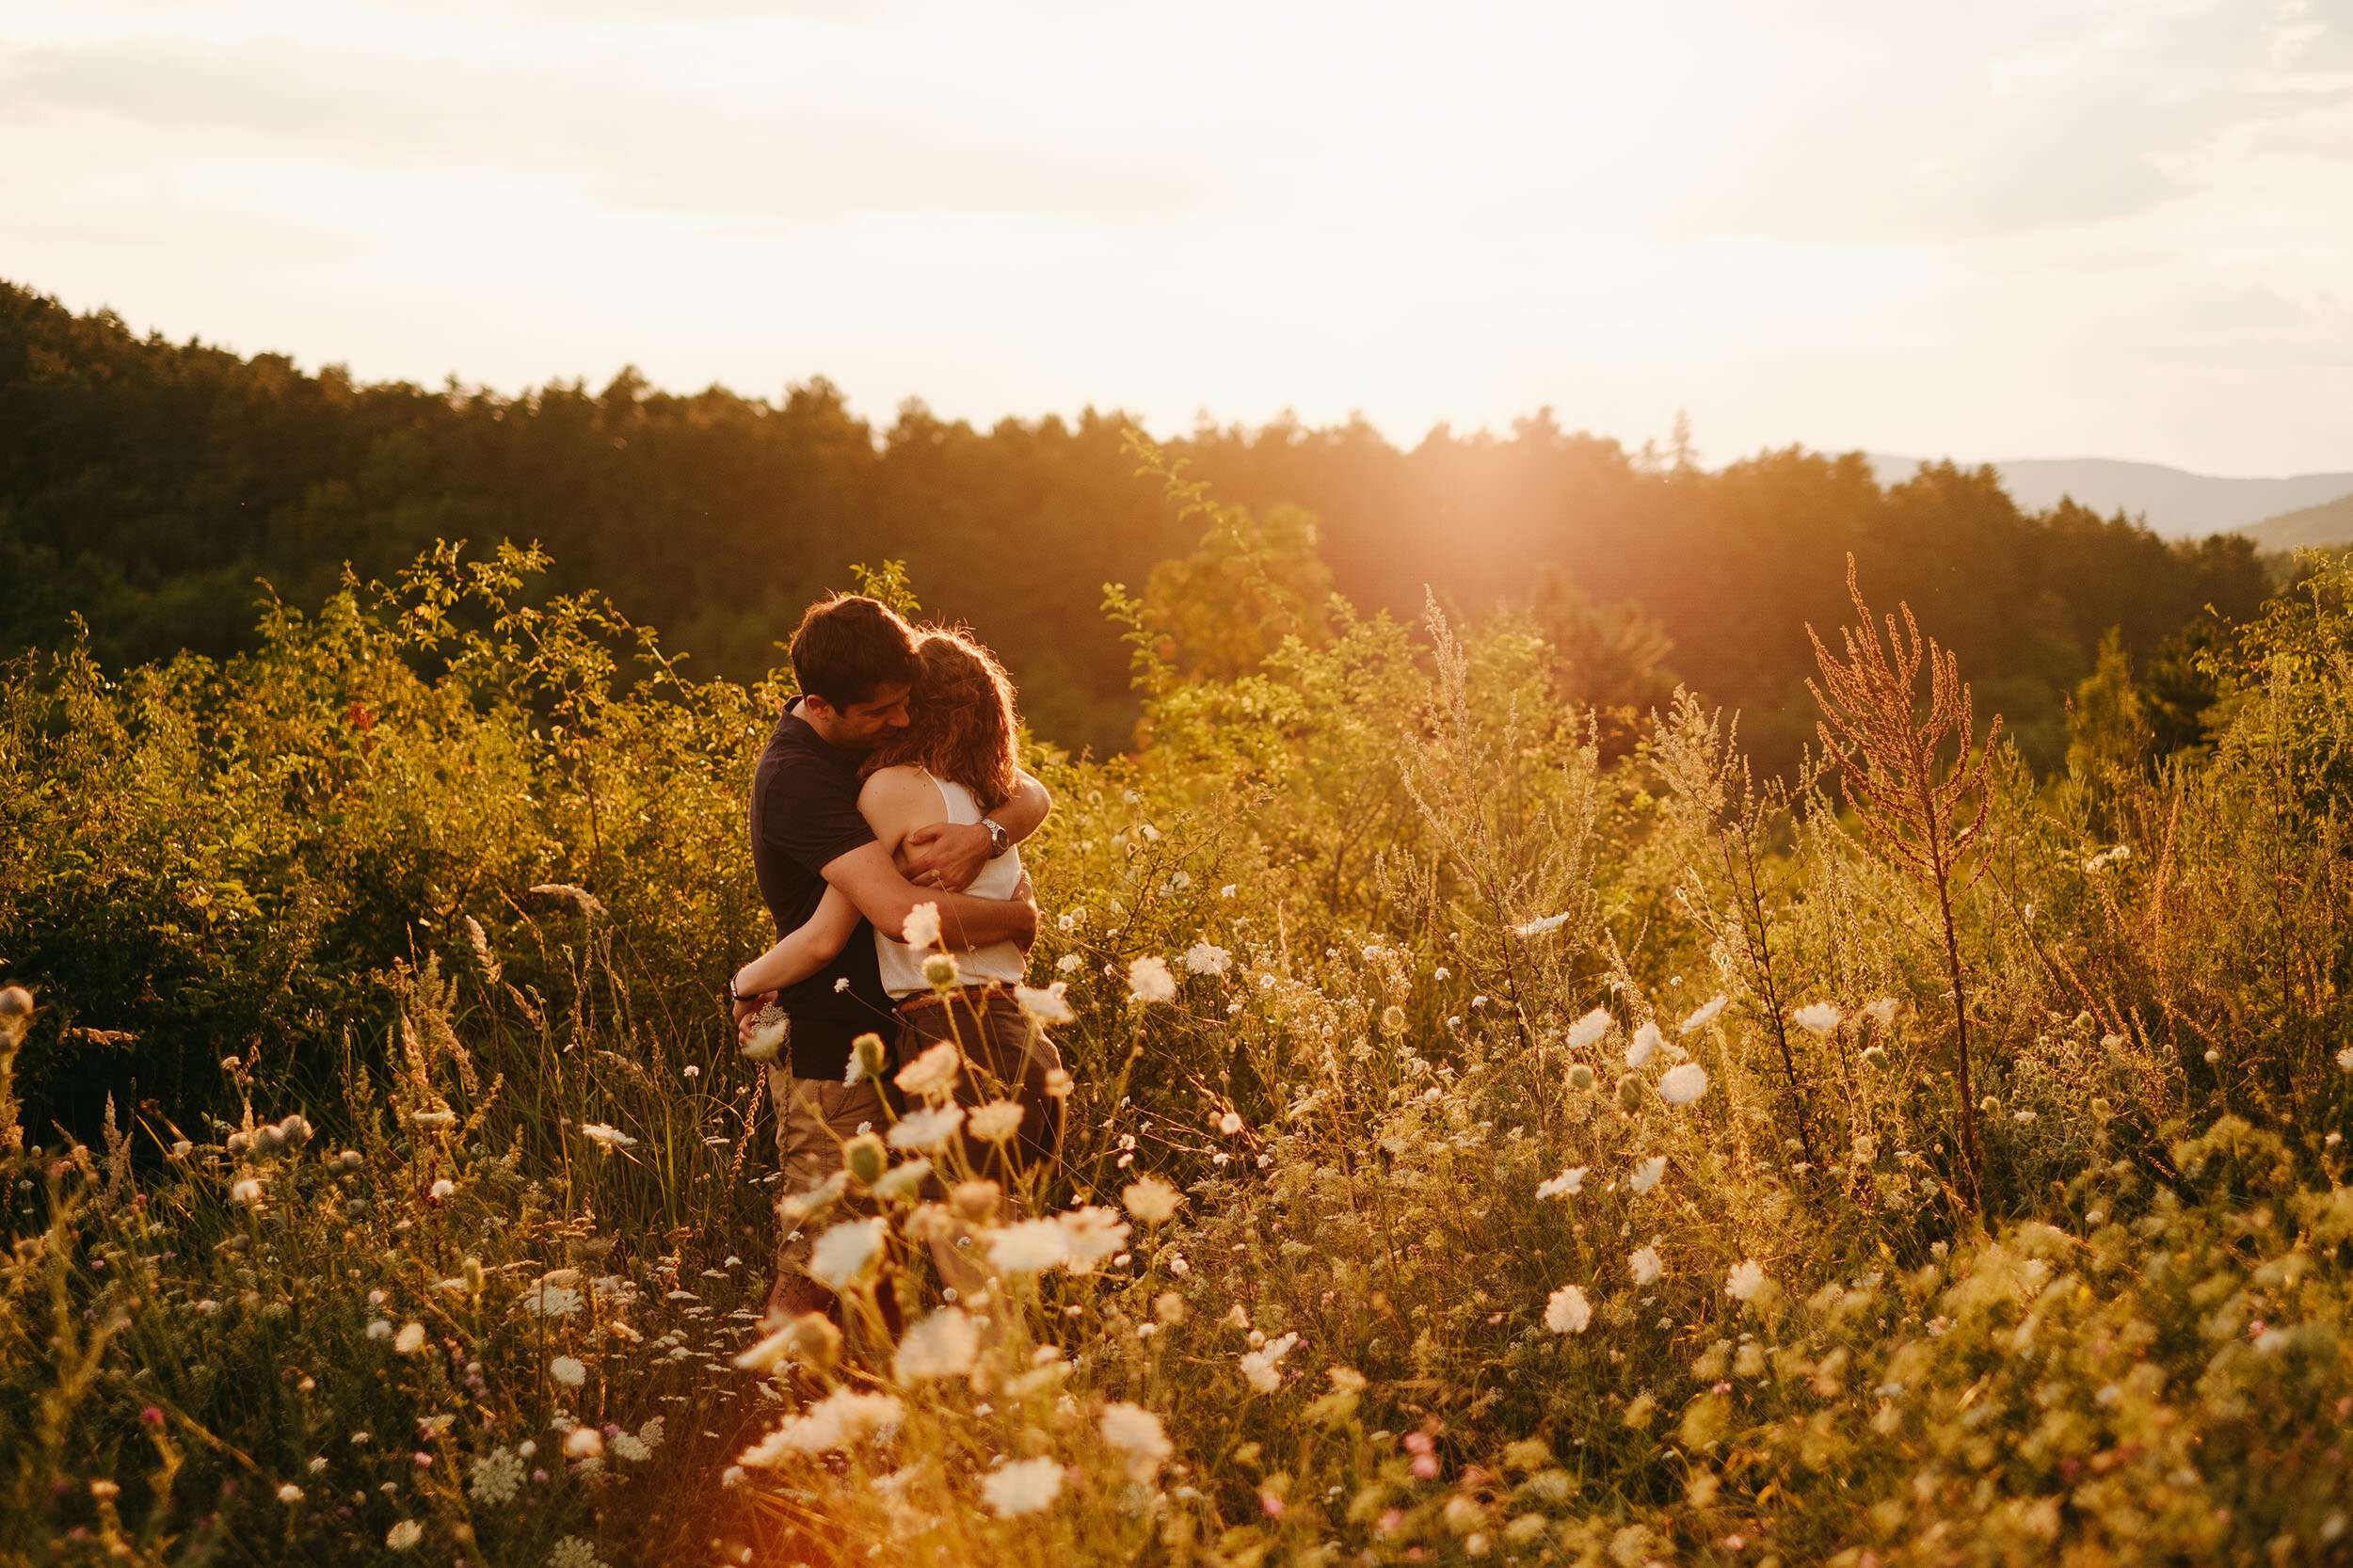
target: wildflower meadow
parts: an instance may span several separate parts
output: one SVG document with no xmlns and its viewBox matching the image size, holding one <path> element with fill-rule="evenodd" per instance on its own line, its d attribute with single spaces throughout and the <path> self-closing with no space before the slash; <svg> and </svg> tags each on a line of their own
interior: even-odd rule
<svg viewBox="0 0 2353 1568">
<path fill-rule="evenodd" d="M 1814 626 L 1817 737 L 1794 774 L 1751 768 L 1736 715 L 1682 692 L 1614 743 L 1558 690 L 1542 630 L 1522 617 L 1278 616 L 1280 594 L 1203 574 L 1228 617 L 1269 604 L 1259 658 L 1202 671 L 1151 604 L 1112 594 L 1146 712 L 1139 750 L 1101 761 L 1034 752 L 1056 809 L 1027 849 L 1043 919 L 1022 1002 L 1062 1050 L 1067 1132 L 1059 1162 L 1008 1192 L 965 1152 L 1014 1134 L 1019 1110 L 960 1097 L 952 1046 L 906 1068 L 892 1119 L 844 1144 L 840 1175 L 778 1215 L 773 1109 L 726 1013 L 724 977 L 770 940 L 743 845 L 745 789 L 783 686 L 699 680 L 596 595 L 533 600 L 534 555 L 438 549 L 387 586 L 351 583 L 316 616 L 265 604 L 258 652 L 106 672 L 81 651 L 0 666 L 0 1154 L 9 1245 L 0 1281 L 0 1560 L 11 1564 L 418 1562 L 495 1568 L 703 1564 L 1694 1564 L 2326 1563 L 2353 1555 L 2352 1202 L 2343 1142 L 2353 1067 L 2353 570 L 2322 563 L 2205 655 L 2217 696 L 2203 744 L 2160 753 L 2118 656 L 2078 691 L 2067 766 L 2035 776 L 1929 625 L 1854 580 L 1846 624 Z M 779 1224 L 815 1230 L 812 1271 L 841 1293 L 838 1318 L 761 1319 Z"/>
</svg>

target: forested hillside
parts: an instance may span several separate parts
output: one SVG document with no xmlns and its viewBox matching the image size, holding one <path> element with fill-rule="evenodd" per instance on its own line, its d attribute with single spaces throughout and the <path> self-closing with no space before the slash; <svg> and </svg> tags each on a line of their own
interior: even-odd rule
<svg viewBox="0 0 2353 1568">
<path fill-rule="evenodd" d="M 116 669 L 187 649 L 216 655 L 255 645 L 257 578 L 304 608 L 324 603 L 348 564 L 361 580 L 389 577 L 437 538 L 542 543 L 556 563 L 547 592 L 598 585 L 709 675 L 756 680 L 811 595 L 850 582 L 850 564 L 901 558 L 928 607 L 972 622 L 1009 662 L 1039 734 L 1074 748 L 1125 749 L 1137 713 L 1119 632 L 1097 613 L 1106 582 L 1143 587 L 1158 563 L 1193 551 L 1200 532 L 1138 468 L 1116 413 L 1004 421 L 983 432 L 908 405 L 882 430 L 856 417 L 822 378 L 769 402 L 720 389 L 673 395 L 627 372 L 600 391 L 559 383 L 514 398 L 465 388 L 359 383 L 336 368 L 306 376 L 287 360 L 137 338 L 110 313 L 76 317 L 44 296 L 0 283 L 0 649 L 60 646 L 82 616 L 100 661 Z M 1560 427 L 1542 413 L 1499 435 L 1437 430 L 1404 451 L 1366 424 L 1200 429 L 1168 445 L 1169 457 L 1261 518 L 1301 507 L 1259 541 L 1303 584 L 1321 582 L 1308 554 L 1320 546 L 1331 586 L 1361 607 L 1419 616 L 1425 585 L 1462 614 L 1513 602 L 1545 616 L 1554 644 L 1587 655 L 1556 670 L 1569 699 L 1644 706 L 1668 690 L 1662 669 L 1743 712 L 1743 734 L 1763 762 L 1784 765 L 1808 734 L 1806 627 L 1836 620 L 1844 555 L 1855 552 L 1876 592 L 1907 600 L 1968 664 L 2040 766 L 2064 752 L 2064 702 L 2111 626 L 2142 671 L 2206 608 L 2243 618 L 2267 586 L 2251 544 L 2237 537 L 2172 545 L 2134 525 L 2071 507 L 2022 516 L 1989 472 L 1937 467 L 1882 489 L 1862 457 L 1773 451 L 1715 472 Z M 2198 696 L 2151 696 L 2185 707 L 2173 730 L 2194 731 Z"/>
</svg>

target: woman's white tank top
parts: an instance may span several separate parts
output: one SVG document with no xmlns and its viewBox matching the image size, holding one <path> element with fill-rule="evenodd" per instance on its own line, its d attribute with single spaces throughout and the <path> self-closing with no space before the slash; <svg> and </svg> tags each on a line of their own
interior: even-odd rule
<svg viewBox="0 0 2353 1568">
<path fill-rule="evenodd" d="M 996 982 L 1009 984 L 1021 981 L 1026 973 L 1026 958 L 1016 944 L 1005 941 L 953 954 L 966 983 Z M 930 989 L 920 971 L 920 954 L 877 928 L 875 937 L 880 976 L 886 992 L 895 999 Z M 1011 898 L 1023 873 L 1019 846 L 1015 846 L 985 863 L 966 893 L 973 897 L 1002 900 Z M 950 823 L 977 824 L 984 817 L 974 798 L 963 785 L 935 777 Z"/>
</svg>

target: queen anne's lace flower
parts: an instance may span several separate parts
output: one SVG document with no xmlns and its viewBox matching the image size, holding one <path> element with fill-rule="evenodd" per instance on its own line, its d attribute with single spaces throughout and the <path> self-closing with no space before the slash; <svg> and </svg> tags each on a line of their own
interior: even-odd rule
<svg viewBox="0 0 2353 1568">
<path fill-rule="evenodd" d="M 1016 1101 L 999 1100 L 975 1108 L 968 1115 L 967 1125 L 969 1135 L 984 1142 L 1000 1143 L 1009 1140 L 1019 1130 L 1023 1118 L 1023 1107 Z"/>
<path fill-rule="evenodd" d="M 1592 1317 L 1591 1304 L 1584 1291 L 1577 1285 L 1566 1285 L 1554 1291 L 1548 1298 L 1544 1319 L 1545 1326 L 1553 1333 L 1564 1335 L 1583 1333 L 1589 1327 Z"/>
<path fill-rule="evenodd" d="M 880 1259 L 887 1232 L 887 1222 L 877 1217 L 837 1224 L 821 1234 L 813 1243 L 808 1271 L 811 1278 L 829 1288 L 841 1291 L 861 1281 Z"/>
<path fill-rule="evenodd" d="M 946 1092 L 953 1085 L 959 1071 L 960 1052 L 954 1040 L 941 1040 L 927 1048 L 896 1074 L 893 1080 L 902 1091 L 909 1096 L 927 1098 Z"/>
<path fill-rule="evenodd" d="M 1685 1017 L 1678 1026 L 1679 1033 L 1688 1034 L 1711 1023 L 1724 1011 L 1729 1000 L 1726 996 L 1719 995 L 1698 1008 Z"/>
<path fill-rule="evenodd" d="M 1625 1063 L 1629 1068 L 1641 1068 L 1663 1043 L 1663 1036 L 1655 1022 L 1644 1022 L 1636 1032 L 1625 1054 Z"/>
<path fill-rule="evenodd" d="M 1628 1189 L 1637 1195 L 1645 1193 L 1657 1186 L 1663 1177 L 1668 1163 L 1665 1156 L 1653 1156 L 1641 1160 L 1627 1178 Z"/>
<path fill-rule="evenodd" d="M 1525 938 L 1550 933 L 1561 927 L 1570 918 L 1565 912 L 1529 920 L 1512 928 L 1513 935 Z"/>
<path fill-rule="evenodd" d="M 1075 1021 L 1076 1016 L 1066 998 L 1067 983 L 1058 981 L 1044 988 L 1035 988 L 1017 984 L 1013 988 L 1016 1000 L 1022 1009 L 1042 1023 L 1064 1024 Z M 1066 970 L 1078 968 L 1083 961 L 1075 954 L 1066 954 L 1057 967 Z"/>
<path fill-rule="evenodd" d="M 1663 1074 L 1657 1086 L 1660 1098 L 1670 1104 L 1681 1105 L 1694 1102 L 1705 1093 L 1709 1082 L 1707 1074 L 1697 1062 L 1686 1062 Z"/>
<path fill-rule="evenodd" d="M 1589 1167 L 1579 1166 L 1567 1169 L 1539 1184 L 1534 1192 L 1539 1200 L 1576 1195 L 1580 1192 L 1582 1183 Z"/>
<path fill-rule="evenodd" d="M 1833 1003 L 1823 1001 L 1812 1003 L 1795 1010 L 1792 1015 L 1793 1019 L 1801 1027 L 1818 1035 L 1827 1035 L 1835 1030 L 1842 1018 L 1841 1011 Z"/>
<path fill-rule="evenodd" d="M 923 951 L 937 945 L 940 939 L 940 919 L 936 903 L 925 902 L 913 906 L 904 920 L 900 939 L 908 947 Z"/>
<path fill-rule="evenodd" d="M 474 1462 L 472 1467 L 469 1494 L 476 1502 L 488 1505 L 502 1505 L 512 1501 L 519 1492 L 526 1475 L 526 1463 L 511 1449 L 502 1446 Z"/>
<path fill-rule="evenodd" d="M 585 1381 L 586 1368 L 584 1363 L 568 1355 L 558 1355 L 552 1360 L 549 1367 L 550 1375 L 558 1384 L 570 1387 L 580 1387 Z"/>
<path fill-rule="evenodd" d="M 1200 941 L 1182 955 L 1182 962 L 1187 970 L 1197 975 L 1210 976 L 1225 975 L 1232 967 L 1232 955 L 1228 951 L 1205 941 Z"/>
<path fill-rule="evenodd" d="M 891 1128 L 888 1140 L 891 1147 L 901 1149 L 933 1150 L 937 1148 L 955 1133 L 965 1115 L 963 1108 L 952 1103 L 911 1113 Z"/>
<path fill-rule="evenodd" d="M 1173 1217 L 1179 1206 L 1185 1201 L 1183 1195 L 1171 1186 L 1156 1177 L 1147 1176 L 1128 1186 L 1122 1192 L 1122 1202 L 1136 1221 L 1148 1224 L 1163 1223 Z"/>
<path fill-rule="evenodd" d="M 1648 1286 L 1659 1278 L 1662 1271 L 1662 1263 L 1655 1245 L 1647 1244 L 1633 1253 L 1628 1259 L 1629 1272 L 1636 1287 Z"/>
<path fill-rule="evenodd" d="M 1279 1362 L 1298 1343 L 1298 1336 L 1293 1332 L 1265 1342 L 1260 1348 L 1241 1355 L 1239 1366 L 1252 1387 L 1259 1393 L 1273 1393 L 1279 1385 L 1280 1374 L 1277 1368 Z"/>
<path fill-rule="evenodd" d="M 1574 1022 L 1567 1031 L 1566 1043 L 1571 1049 L 1583 1049 L 1599 1041 L 1607 1032 L 1612 1021 L 1611 1016 L 1605 1007 L 1596 1007 Z"/>
<path fill-rule="evenodd" d="M 1059 1215 L 1056 1222 L 1065 1234 L 1065 1267 L 1074 1273 L 1085 1273 L 1095 1262 L 1117 1254 L 1126 1245 L 1131 1227 L 1111 1208 L 1089 1206 Z"/>
<path fill-rule="evenodd" d="M 1725 1292 L 1735 1299 L 1745 1302 L 1753 1301 L 1766 1286 L 1766 1276 L 1760 1265 L 1753 1260 L 1745 1260 L 1730 1271 Z"/>
<path fill-rule="evenodd" d="M 568 1535 L 559 1539 L 552 1547 L 547 1560 L 546 1568 L 606 1568 L 590 1543 L 576 1536 Z"/>
<path fill-rule="evenodd" d="M 1145 1003 L 1173 1001 L 1176 994 L 1176 981 L 1165 960 L 1156 955 L 1146 955 L 1136 959 L 1129 965 L 1128 981 L 1132 999 Z"/>
<path fill-rule="evenodd" d="M 386 1546 L 392 1551 L 405 1552 L 415 1548 L 423 1539 L 424 1532 L 423 1526 L 417 1521 L 404 1519 L 394 1524 L 387 1532 Z"/>
<path fill-rule="evenodd" d="M 1062 1225 L 1052 1218 L 1019 1222 L 987 1234 L 988 1254 L 993 1267 L 1010 1272 L 1040 1272 L 1064 1262 L 1069 1255 L 1068 1239 Z"/>
<path fill-rule="evenodd" d="M 637 1140 L 606 1124 L 595 1123 L 582 1127 L 582 1134 L 599 1146 L 600 1150 L 608 1153 L 617 1149 L 624 1149 L 635 1146 Z"/>
<path fill-rule="evenodd" d="M 979 1348 L 979 1333 L 971 1319 L 958 1306 L 945 1306 L 910 1327 L 899 1344 L 894 1359 L 894 1376 L 902 1383 L 963 1375 L 970 1370 Z"/>
<path fill-rule="evenodd" d="M 774 1467 L 791 1454 L 810 1454 L 846 1449 L 870 1439 L 885 1436 L 895 1431 L 904 1417 L 904 1404 L 894 1396 L 841 1388 L 798 1415 L 790 1417 L 740 1455 L 738 1463 L 746 1467 Z"/>
<path fill-rule="evenodd" d="M 1142 1406 L 1126 1400 L 1106 1404 L 1097 1426 L 1107 1445 L 1124 1454 L 1129 1480 L 1146 1485 L 1174 1451 L 1160 1416 Z"/>
<path fill-rule="evenodd" d="M 1054 1459 L 1043 1457 L 1005 1464 L 984 1477 L 982 1482 L 983 1496 L 990 1507 L 1000 1517 L 1012 1517 L 1040 1511 L 1052 1504 L 1064 1484 L 1064 1469 Z"/>
<path fill-rule="evenodd" d="M 424 1328 L 420 1322 L 410 1321 L 400 1328 L 393 1340 L 393 1350 L 404 1356 L 414 1354 L 424 1346 L 426 1336 Z"/>
</svg>

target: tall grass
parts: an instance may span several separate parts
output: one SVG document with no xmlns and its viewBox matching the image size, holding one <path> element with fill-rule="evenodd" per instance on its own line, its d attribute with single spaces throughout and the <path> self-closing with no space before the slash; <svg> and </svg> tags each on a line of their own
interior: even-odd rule
<svg viewBox="0 0 2353 1568">
<path fill-rule="evenodd" d="M 82 660 L 8 676 L 0 949 L 27 992 L 0 993 L 0 1152 L 11 1240 L 0 1290 L 0 1550 L 8 1561 L 901 1562 L 2325 1562 L 2347 1548 L 2345 1122 L 2353 1043 L 2345 845 L 2350 583 L 2324 576 L 2218 657 L 2215 747 L 2165 760 L 2085 744 L 2068 778 L 2026 779 L 1916 626 L 1869 615 L 1825 662 L 1826 739 L 1844 797 L 1750 776 L 1731 720 L 1683 696 L 1620 760 L 1549 698 L 1548 649 L 1521 623 L 1405 630 L 1340 607 L 1227 680 L 1146 670 L 1151 745 L 1108 763 L 1044 759 L 1060 808 L 1030 855 L 1048 916 L 1032 979 L 1073 1076 L 1064 1165 L 1000 1208 L 952 1144 L 883 1128 L 847 1148 L 840 1191 L 873 1196 L 883 1224 L 804 1206 L 846 1303 L 840 1325 L 758 1320 L 775 1234 L 769 1108 L 715 1001 L 718 975 L 761 936 L 733 835 L 772 690 L 691 682 L 594 600 L 520 611 L 516 557 L 467 569 L 451 554 L 310 621 L 274 612 L 264 652 L 227 668 L 186 663 L 110 684 Z M 934 1245 L 989 1266 L 941 1279 Z"/>
</svg>

